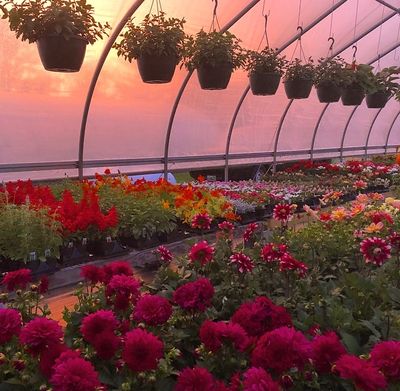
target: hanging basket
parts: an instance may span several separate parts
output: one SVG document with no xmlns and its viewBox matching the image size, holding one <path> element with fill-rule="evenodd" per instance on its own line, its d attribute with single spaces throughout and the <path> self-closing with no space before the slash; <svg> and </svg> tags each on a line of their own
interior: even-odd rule
<svg viewBox="0 0 400 391">
<path fill-rule="evenodd" d="M 313 83 L 312 80 L 306 79 L 293 79 L 291 80 L 286 80 L 284 83 L 285 91 L 288 98 L 289 99 L 304 99 L 308 98 L 311 92 L 312 87 Z"/>
<path fill-rule="evenodd" d="M 318 98 L 321 103 L 329 103 L 338 102 L 341 96 L 341 88 L 332 83 L 325 83 L 316 87 L 317 94 Z"/>
<path fill-rule="evenodd" d="M 279 73 L 251 73 L 249 77 L 250 85 L 253 95 L 258 95 L 263 96 L 270 95 L 274 95 L 278 89 L 281 77 Z"/>
<path fill-rule="evenodd" d="M 359 86 L 349 86 L 351 87 L 346 87 L 342 89 L 342 94 L 341 98 L 343 105 L 348 106 L 357 106 L 361 104 L 365 96 L 365 93 L 363 88 Z"/>
<path fill-rule="evenodd" d="M 233 69 L 232 64 L 228 63 L 220 64 L 214 66 L 209 64 L 202 64 L 197 68 L 197 72 L 200 85 L 202 89 L 207 90 L 221 90 L 226 89 L 229 83 Z"/>
<path fill-rule="evenodd" d="M 60 35 L 51 35 L 40 38 L 37 43 L 40 58 L 44 67 L 47 71 L 60 72 L 78 72 L 82 65 L 86 51 L 87 42 L 84 38 L 77 36 L 66 39 Z"/>
<path fill-rule="evenodd" d="M 156 84 L 170 83 L 172 79 L 178 62 L 177 56 L 173 55 L 158 55 L 142 54 L 137 60 L 138 69 L 142 79 L 144 83 Z"/>
<path fill-rule="evenodd" d="M 374 92 L 376 93 L 366 95 L 366 99 L 367 107 L 370 108 L 384 108 L 389 99 L 390 95 L 385 92 Z"/>
</svg>

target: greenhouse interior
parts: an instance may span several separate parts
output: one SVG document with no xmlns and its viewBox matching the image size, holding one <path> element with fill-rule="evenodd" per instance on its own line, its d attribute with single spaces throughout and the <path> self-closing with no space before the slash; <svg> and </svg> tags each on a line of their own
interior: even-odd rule
<svg viewBox="0 0 400 391">
<path fill-rule="evenodd" d="M 400 0 L 0 0 L 0 391 L 400 391 Z"/>
</svg>

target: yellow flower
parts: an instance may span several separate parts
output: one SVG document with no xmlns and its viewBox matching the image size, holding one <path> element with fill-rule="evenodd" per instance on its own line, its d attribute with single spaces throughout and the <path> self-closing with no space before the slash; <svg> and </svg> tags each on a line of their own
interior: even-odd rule
<svg viewBox="0 0 400 391">
<path fill-rule="evenodd" d="M 339 207 L 331 212 L 331 219 L 336 221 L 340 221 L 345 220 L 348 215 L 347 211 L 343 207 Z"/>
</svg>

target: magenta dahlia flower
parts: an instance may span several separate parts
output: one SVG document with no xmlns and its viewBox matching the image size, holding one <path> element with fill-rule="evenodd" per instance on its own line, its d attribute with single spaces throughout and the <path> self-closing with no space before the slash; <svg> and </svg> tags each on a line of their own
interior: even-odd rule
<svg viewBox="0 0 400 391">
<path fill-rule="evenodd" d="M 150 326 L 156 326 L 165 324 L 172 315 L 172 307 L 169 301 L 165 298 L 160 296 L 148 294 L 141 297 L 136 304 L 133 317 L 136 321 L 143 322 Z"/>
<path fill-rule="evenodd" d="M 264 369 L 252 367 L 246 371 L 243 375 L 243 381 L 242 385 L 243 387 L 243 391 L 280 391 L 281 389 L 278 383 L 276 383 L 268 373 Z"/>
<path fill-rule="evenodd" d="M 385 341 L 376 344 L 373 348 L 370 354 L 370 361 L 372 365 L 373 365 L 381 371 L 389 381 L 398 382 L 400 381 L 400 341 Z"/>
<path fill-rule="evenodd" d="M 280 261 L 283 256 L 287 253 L 287 246 L 283 244 L 268 243 L 262 248 L 261 253 L 261 257 L 264 261 L 268 263 L 276 261 Z"/>
<path fill-rule="evenodd" d="M 84 339 L 88 342 L 92 344 L 96 339 L 98 335 L 106 331 L 113 332 L 118 328 L 119 323 L 114 313 L 110 310 L 100 310 L 96 312 L 86 316 L 83 320 L 81 326 L 81 332 Z"/>
<path fill-rule="evenodd" d="M 0 308 L 0 346 L 10 341 L 14 336 L 18 336 L 20 332 L 22 325 L 21 315 L 17 310 L 13 309 L 4 308 Z"/>
<path fill-rule="evenodd" d="M 175 391 L 214 391 L 216 382 L 212 374 L 205 368 L 199 367 L 193 368 L 187 368 L 183 369 L 180 373 L 175 387 Z"/>
<path fill-rule="evenodd" d="M 308 268 L 304 263 L 297 260 L 292 256 L 290 254 L 286 253 L 281 258 L 279 264 L 279 269 L 281 272 L 290 271 L 295 271 L 301 278 L 305 277 L 306 274 L 308 270 Z"/>
<path fill-rule="evenodd" d="M 0 285 L 4 285 L 9 292 L 14 291 L 18 289 L 26 289 L 27 285 L 32 281 L 32 274 L 31 270 L 27 269 L 22 269 L 15 271 L 6 273 Z"/>
<path fill-rule="evenodd" d="M 214 248 L 211 246 L 205 241 L 201 241 L 191 247 L 188 257 L 194 263 L 199 263 L 203 266 L 211 262 L 213 258 L 214 252 Z"/>
<path fill-rule="evenodd" d="M 214 295 L 214 288 L 209 279 L 205 278 L 200 278 L 195 281 L 187 283 L 181 286 L 175 290 L 173 297 L 174 302 L 179 305 L 183 309 L 189 311 L 197 311 L 204 312 L 211 304 L 212 299 Z"/>
<path fill-rule="evenodd" d="M 191 223 L 191 227 L 195 229 L 205 230 L 209 230 L 211 228 L 212 218 L 206 213 L 202 213 L 194 216 Z"/>
<path fill-rule="evenodd" d="M 229 264 L 236 265 L 238 270 L 240 273 L 244 273 L 251 272 L 254 268 L 254 264 L 251 258 L 241 252 L 233 254 L 229 259 L 231 263 Z"/>
<path fill-rule="evenodd" d="M 259 227 L 260 226 L 256 223 L 252 223 L 247 226 L 245 231 L 243 235 L 243 239 L 245 243 L 249 242 L 252 238 L 255 233 Z"/>
<path fill-rule="evenodd" d="M 288 204 L 280 203 L 275 206 L 273 210 L 273 218 L 278 221 L 280 221 L 284 223 L 286 223 L 292 219 L 297 208 L 297 205 L 293 204 L 292 205 Z"/>
<path fill-rule="evenodd" d="M 155 251 L 162 263 L 167 264 L 171 263 L 173 259 L 173 255 L 172 254 L 168 248 L 162 245 L 160 245 Z"/>
<path fill-rule="evenodd" d="M 383 239 L 376 237 L 370 237 L 372 238 L 367 238 L 362 241 L 360 246 L 360 250 L 363 255 L 365 259 L 366 263 L 371 263 L 377 266 L 381 266 L 390 258 L 391 254 L 391 246 Z"/>
</svg>

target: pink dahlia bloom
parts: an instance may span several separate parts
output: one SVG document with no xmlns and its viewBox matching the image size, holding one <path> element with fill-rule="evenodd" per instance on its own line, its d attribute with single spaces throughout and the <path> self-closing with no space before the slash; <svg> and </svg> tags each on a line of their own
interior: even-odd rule
<svg viewBox="0 0 400 391">
<path fill-rule="evenodd" d="M 156 369 L 159 361 L 163 356 L 163 344 L 160 339 L 151 333 L 139 328 L 136 328 L 126 334 L 125 339 L 125 343 L 123 349 L 122 357 L 126 364 L 132 371 L 137 372 L 151 371 Z"/>
<path fill-rule="evenodd" d="M 113 332 L 118 328 L 119 323 L 114 313 L 110 310 L 100 310 L 96 312 L 86 316 L 82 321 L 81 330 L 82 335 L 86 341 L 90 343 L 94 343 L 98 335 L 106 331 Z"/>
<path fill-rule="evenodd" d="M 332 367 L 335 363 L 342 355 L 346 354 L 346 350 L 335 332 L 328 332 L 328 333 L 321 335 L 315 337 L 311 344 L 312 348 L 312 353 L 314 365 L 318 373 L 322 374 L 326 374 L 331 372 Z"/>
<path fill-rule="evenodd" d="M 371 263 L 377 266 L 381 266 L 390 258 L 391 254 L 391 246 L 383 239 L 376 237 L 370 237 L 372 238 L 367 238 L 362 241 L 360 246 L 360 250 L 363 255 L 365 259 L 366 263 Z"/>
<path fill-rule="evenodd" d="M 22 325 L 21 315 L 17 310 L 13 309 L 4 308 L 0 308 L 0 346 L 10 341 L 14 336 L 18 336 L 20 332 Z"/>
<path fill-rule="evenodd" d="M 203 266 L 211 262 L 213 258 L 214 252 L 214 248 L 211 246 L 205 241 L 201 241 L 191 247 L 189 254 L 189 259 L 194 263 L 199 263 Z"/>
<path fill-rule="evenodd" d="M 32 274 L 30 270 L 28 269 L 22 269 L 15 271 L 6 273 L 0 285 L 4 285 L 9 292 L 16 291 L 14 290 L 21 289 L 26 289 L 27 285 L 32 281 Z"/>
<path fill-rule="evenodd" d="M 256 299 L 250 302 L 243 303 L 236 311 L 233 315 L 231 320 L 234 323 L 240 324 L 250 336 L 254 336 L 258 337 L 266 332 L 282 326 L 289 326 L 292 324 L 290 315 L 284 307 L 275 305 L 272 301 L 265 297 L 257 297 Z"/>
<path fill-rule="evenodd" d="M 180 373 L 175 387 L 175 391 L 215 391 L 215 380 L 212 374 L 205 368 L 199 367 L 193 368 L 187 368 L 183 369 Z"/>
<path fill-rule="evenodd" d="M 168 320 L 172 314 L 172 307 L 169 301 L 165 298 L 160 296 L 154 295 L 143 295 L 138 301 L 135 308 L 134 315 L 134 319 L 140 322 L 143 322 L 150 326 L 156 326 L 165 324 Z"/>
<path fill-rule="evenodd" d="M 252 367 L 246 371 L 243 375 L 243 381 L 242 385 L 243 387 L 243 391 L 280 391 L 280 387 L 264 369 Z"/>
<path fill-rule="evenodd" d="M 400 341 L 385 341 L 379 343 L 374 346 L 371 352 L 370 357 L 371 355 L 370 362 L 384 374 L 389 381 L 398 382 L 400 381 Z"/>
<path fill-rule="evenodd" d="M 212 218 L 206 213 L 201 213 L 203 214 L 198 214 L 194 216 L 191 223 L 191 227 L 195 229 L 205 230 L 209 230 L 211 228 Z"/>
<path fill-rule="evenodd" d="M 22 344 L 26 345 L 31 352 L 35 354 L 38 354 L 49 348 L 49 347 L 60 343 L 63 336 L 63 331 L 59 323 L 53 320 L 42 317 L 37 317 L 32 320 L 23 327 L 20 334 L 20 340 Z"/>
<path fill-rule="evenodd" d="M 231 263 L 229 264 L 236 265 L 238 270 L 240 273 L 244 273 L 251 272 L 254 268 L 254 264 L 251 258 L 241 252 L 233 254 L 229 259 Z"/>
<path fill-rule="evenodd" d="M 186 283 L 175 290 L 173 297 L 174 302 L 179 305 L 183 309 L 189 311 L 197 311 L 204 312 L 211 304 L 212 299 L 214 295 L 214 288 L 211 283 L 209 279 L 205 278 L 200 278 L 193 282 Z"/>
<path fill-rule="evenodd" d="M 302 333 L 292 328 L 286 327 L 281 327 L 272 331 L 265 333 L 258 341 L 255 348 L 252 353 L 251 360 L 253 366 L 263 368 L 266 370 L 271 370 L 278 375 L 282 374 L 290 369 L 295 368 L 302 370 L 311 357 L 311 347 L 309 342 Z"/>
<path fill-rule="evenodd" d="M 372 391 L 385 390 L 387 386 L 386 380 L 382 373 L 377 368 L 367 361 L 351 355 L 343 355 L 336 363 L 335 368 L 335 372 L 337 372 L 341 378 L 352 381 L 356 388 L 363 391 Z"/>
</svg>

